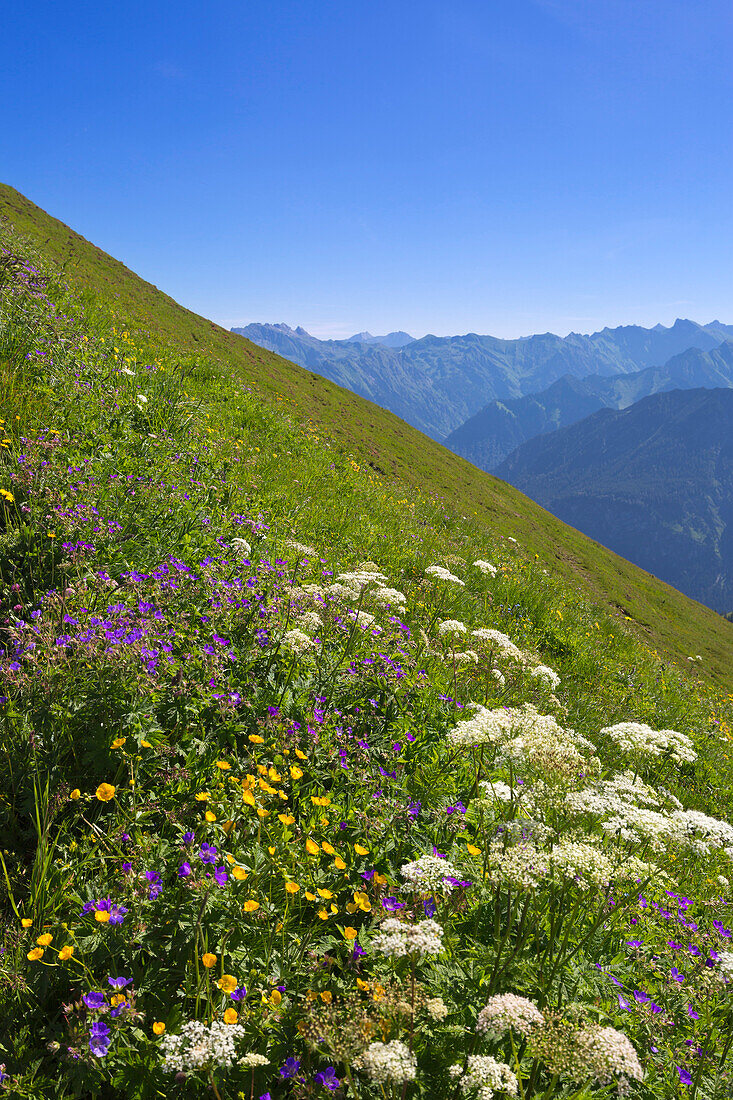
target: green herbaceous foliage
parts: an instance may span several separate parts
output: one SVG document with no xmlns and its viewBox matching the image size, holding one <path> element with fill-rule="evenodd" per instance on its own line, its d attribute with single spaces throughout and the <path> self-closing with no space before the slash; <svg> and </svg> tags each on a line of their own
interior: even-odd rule
<svg viewBox="0 0 733 1100">
<path fill-rule="evenodd" d="M 730 699 L 642 646 L 631 627 L 558 574 L 554 558 L 430 493 L 377 471 L 322 430 L 254 394 L 235 369 L 128 327 L 106 301 L 65 283 L 22 239 L 4 230 L 0 340 L 3 381 L 0 566 L 3 629 L 0 842 L 5 926 L 0 965 L 0 1056 L 10 1094 L 23 1097 L 447 1097 L 728 1097 L 731 1091 L 732 981 Z"/>
</svg>

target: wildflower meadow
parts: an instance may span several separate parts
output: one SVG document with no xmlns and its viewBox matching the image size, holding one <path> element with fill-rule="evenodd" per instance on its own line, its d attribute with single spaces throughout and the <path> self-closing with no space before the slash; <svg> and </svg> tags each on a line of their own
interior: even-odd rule
<svg viewBox="0 0 733 1100">
<path fill-rule="evenodd" d="M 185 359 L 53 270 L 5 227 L 0 265 L 0 516 L 0 706 L 1 1088 L 17 1097 L 416 1098 L 439 1100 L 624 1097 L 723 1100 L 733 1095 L 733 949 L 730 697 L 701 682 L 694 654 L 679 654 L 681 667 L 649 650 L 624 620 L 574 592 L 508 530 L 493 530 L 451 510 L 429 486 L 418 495 L 334 445 L 317 426 L 289 416 L 286 401 L 268 405 L 233 375 L 204 357 Z"/>
</svg>

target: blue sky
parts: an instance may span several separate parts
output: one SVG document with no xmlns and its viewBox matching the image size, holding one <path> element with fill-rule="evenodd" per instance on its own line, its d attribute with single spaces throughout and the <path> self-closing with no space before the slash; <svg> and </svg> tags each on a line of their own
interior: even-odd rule
<svg viewBox="0 0 733 1100">
<path fill-rule="evenodd" d="M 229 326 L 255 320 L 301 324 L 320 337 L 404 328 L 414 334 L 480 332 L 510 337 L 541 331 L 591 331 L 607 324 L 672 322 L 677 315 L 733 323 L 733 9 L 727 0 L 368 0 L 284 0 L 128 1 L 120 5 L 39 0 L 35 5 L 6 5 L 3 15 L 0 81 L 0 177 L 186 305 Z"/>
</svg>

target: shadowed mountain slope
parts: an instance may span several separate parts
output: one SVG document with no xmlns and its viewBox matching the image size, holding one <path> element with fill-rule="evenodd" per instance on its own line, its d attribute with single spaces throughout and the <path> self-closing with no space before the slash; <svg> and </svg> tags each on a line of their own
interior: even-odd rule
<svg viewBox="0 0 733 1100">
<path fill-rule="evenodd" d="M 733 608 L 733 389 L 697 389 L 672 391 L 649 396 L 622 411 L 604 409 L 571 426 L 533 440 L 519 448 L 498 468 L 498 473 L 567 522 L 690 595 L 725 614 Z"/>
<path fill-rule="evenodd" d="M 446 438 L 446 446 L 486 470 L 493 470 L 517 447 L 535 437 L 572 424 L 603 407 L 625 408 L 648 395 L 673 389 L 733 387 L 733 341 L 727 341 L 711 351 L 691 348 L 672 358 L 662 366 L 606 378 L 598 376 L 579 379 L 566 375 L 544 391 L 512 401 L 491 403 Z"/>
</svg>

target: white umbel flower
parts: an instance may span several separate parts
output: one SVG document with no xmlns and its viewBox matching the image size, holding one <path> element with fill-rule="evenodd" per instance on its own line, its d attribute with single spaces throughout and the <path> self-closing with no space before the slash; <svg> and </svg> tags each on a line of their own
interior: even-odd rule
<svg viewBox="0 0 733 1100">
<path fill-rule="evenodd" d="M 227 1068 L 235 1064 L 237 1057 L 236 1045 L 238 1040 L 244 1037 L 245 1029 L 238 1024 L 228 1025 L 220 1021 L 215 1021 L 208 1025 L 196 1020 L 191 1020 L 184 1024 L 178 1034 L 165 1034 L 160 1043 L 160 1050 L 163 1057 L 163 1068 L 165 1072 L 174 1073 L 180 1072 L 189 1073 L 204 1069 Z"/>
<path fill-rule="evenodd" d="M 465 582 L 453 574 L 447 569 L 439 565 L 431 565 L 425 571 L 427 576 L 436 578 L 447 582 L 456 584 L 463 587 L 465 586 Z"/>
<path fill-rule="evenodd" d="M 677 731 L 667 729 L 656 731 L 644 723 L 634 722 L 623 722 L 602 729 L 601 734 L 610 737 L 626 754 L 656 756 L 669 755 L 676 763 L 690 763 L 695 761 L 697 757 L 692 740 L 686 735 Z"/>
<path fill-rule="evenodd" d="M 544 1022 L 544 1016 L 534 1003 L 523 997 L 510 993 L 492 996 L 478 1015 L 476 1030 L 482 1034 L 504 1035 L 510 1029 L 525 1037 L 536 1027 L 541 1026 Z"/>
<path fill-rule="evenodd" d="M 507 1064 L 498 1062 L 492 1056 L 478 1055 L 470 1055 L 467 1060 L 467 1068 L 464 1074 L 459 1066 L 450 1066 L 449 1073 L 452 1078 L 458 1078 L 461 1091 L 466 1093 L 477 1089 L 479 1100 L 490 1100 L 496 1092 L 502 1092 L 507 1096 L 512 1097 L 518 1095 L 518 1082 L 516 1076 Z"/>
<path fill-rule="evenodd" d="M 293 628 L 285 633 L 281 643 L 298 654 L 304 653 L 314 645 L 313 639 L 297 628 Z"/>
<path fill-rule="evenodd" d="M 376 1084 L 394 1083 L 401 1084 L 415 1080 L 417 1069 L 415 1056 L 403 1042 L 393 1040 L 388 1043 L 374 1042 L 355 1060 L 355 1066 Z"/>
<path fill-rule="evenodd" d="M 530 674 L 532 678 L 536 679 L 553 690 L 558 687 L 561 681 L 559 676 L 551 667 L 540 664 L 533 669 Z"/>
<path fill-rule="evenodd" d="M 447 860 L 431 855 L 424 855 L 415 861 L 402 865 L 401 874 L 406 883 L 414 890 L 429 892 L 440 892 L 446 894 L 450 893 L 453 888 L 453 884 L 449 879 L 459 877 L 456 868 Z"/>
<path fill-rule="evenodd" d="M 397 958 L 412 954 L 420 957 L 441 953 L 442 947 L 443 928 L 434 920 L 424 920 L 415 925 L 392 918 L 382 921 L 380 932 L 372 939 L 372 947 L 384 955 Z"/>
<path fill-rule="evenodd" d="M 497 568 L 490 562 L 478 559 L 472 564 L 477 568 L 485 575 L 495 576 L 497 572 Z"/>
<path fill-rule="evenodd" d="M 447 634 L 465 634 L 467 630 L 466 626 L 463 622 L 456 620 L 445 620 L 438 625 L 438 633 L 442 635 Z"/>
</svg>

